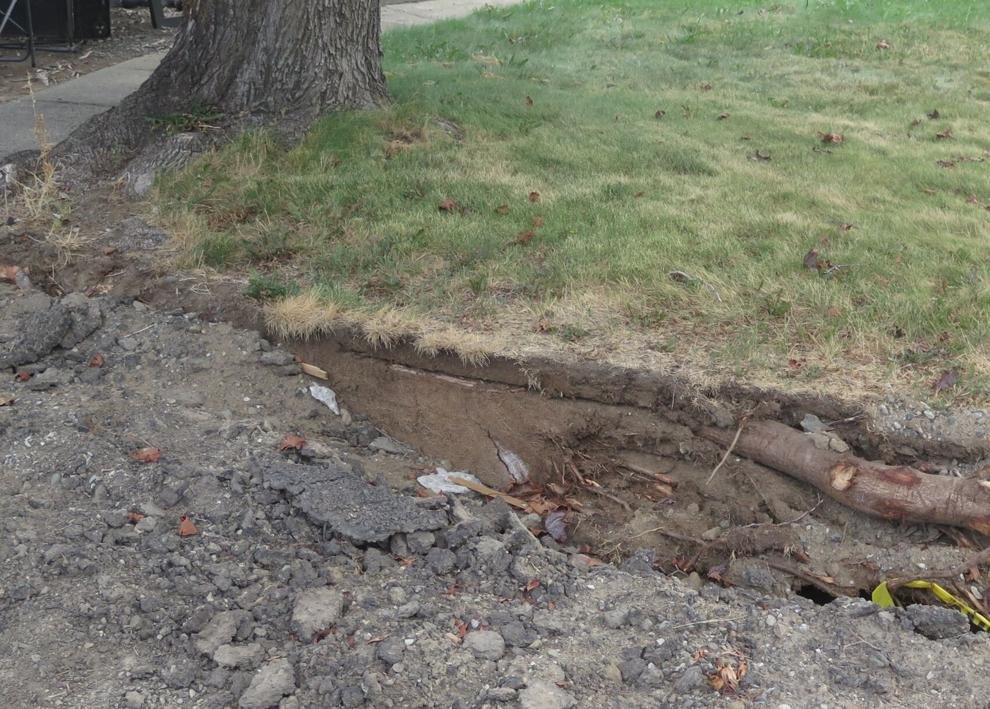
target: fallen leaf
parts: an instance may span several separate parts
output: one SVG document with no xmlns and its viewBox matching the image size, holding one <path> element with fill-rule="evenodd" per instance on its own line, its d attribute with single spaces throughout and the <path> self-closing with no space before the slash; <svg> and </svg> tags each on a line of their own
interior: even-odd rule
<svg viewBox="0 0 990 709">
<path fill-rule="evenodd" d="M 717 120 L 724 120 L 729 118 L 731 114 L 727 112 L 722 112 L 724 113 L 719 114 L 717 118 Z"/>
<path fill-rule="evenodd" d="M 497 213 L 503 215 L 508 214 L 509 210 L 509 206 L 506 204 L 498 206 L 495 210 Z"/>
<path fill-rule="evenodd" d="M 329 374 L 324 370 L 314 365 L 306 363 L 300 363 L 300 367 L 303 373 L 312 377 L 327 380 L 329 379 Z"/>
<path fill-rule="evenodd" d="M 524 592 L 528 593 L 532 591 L 541 586 L 540 579 L 534 578 L 528 581 L 524 588 Z"/>
<path fill-rule="evenodd" d="M 375 636 L 367 640 L 367 644 L 371 645 L 381 643 L 388 636 L 382 635 L 378 635 L 380 636 Z"/>
<path fill-rule="evenodd" d="M 940 113 L 937 109 L 933 109 L 933 110 L 927 113 L 927 117 L 931 120 L 936 120 L 941 117 Z"/>
<path fill-rule="evenodd" d="M 657 110 L 654 115 L 654 118 L 658 120 L 663 118 L 666 114 L 666 110 Z"/>
<path fill-rule="evenodd" d="M 936 163 L 938 166 L 947 169 L 955 169 L 956 165 L 955 161 L 951 160 L 937 160 Z"/>
<path fill-rule="evenodd" d="M 540 198 L 540 193 L 536 191 L 531 191 L 528 196 L 530 203 L 535 203 L 539 202 Z"/>
<path fill-rule="evenodd" d="M 454 623 L 455 625 L 457 635 L 459 639 L 463 639 L 466 635 L 468 631 L 468 627 L 466 623 L 459 619 L 455 619 Z"/>
<path fill-rule="evenodd" d="M 704 91 L 709 91 L 713 89 L 713 85 L 708 82 L 706 82 L 699 85 L 699 90 Z"/>
<path fill-rule="evenodd" d="M 844 137 L 841 133 L 829 132 L 818 132 L 818 136 L 821 142 L 828 144 L 842 144 L 844 141 Z"/>
<path fill-rule="evenodd" d="M 23 382 L 29 380 L 33 375 L 32 373 L 24 370 L 19 370 L 15 376 L 15 380 Z"/>
<path fill-rule="evenodd" d="M 514 243 L 521 245 L 525 245 L 529 243 L 535 235 L 535 231 L 531 229 L 525 231 L 520 233 L 515 239 Z"/>
<path fill-rule="evenodd" d="M 91 368 L 101 368 L 105 363 L 105 358 L 100 354 L 98 353 L 93 355 L 89 361 L 88 366 Z"/>
<path fill-rule="evenodd" d="M 954 387 L 958 381 L 959 377 L 959 369 L 953 368 L 946 371 L 933 383 L 933 392 L 937 394 L 944 390 L 946 390 Z"/>
<path fill-rule="evenodd" d="M 128 523 L 134 525 L 144 519 L 145 515 L 139 512 L 134 511 L 130 511 L 128 514 Z"/>
<path fill-rule="evenodd" d="M 634 198 L 637 199 L 641 198 L 643 197 L 645 193 L 643 191 L 639 191 L 634 194 Z"/>
<path fill-rule="evenodd" d="M 181 537 L 193 536 L 198 534 L 198 529 L 191 519 L 186 514 L 179 517 L 178 535 Z"/>
<path fill-rule="evenodd" d="M 536 228 L 542 227 L 544 223 L 543 217 L 538 215 L 534 217 L 533 222 L 533 227 Z"/>
<path fill-rule="evenodd" d="M 15 397 L 4 395 L 0 395 L 0 407 L 12 405 L 15 401 Z"/>
<path fill-rule="evenodd" d="M 885 40 L 879 40 L 876 45 L 876 49 L 881 50 L 887 50 L 891 48 L 891 45 Z"/>
<path fill-rule="evenodd" d="M 531 107 L 535 104 L 533 100 L 530 96 L 526 96 L 525 98 L 525 102 L 527 107 Z"/>
<path fill-rule="evenodd" d="M 144 463 L 153 463 L 159 461 L 161 454 L 160 448 L 154 447 L 146 447 L 129 452 L 129 457 L 133 460 Z"/>
<path fill-rule="evenodd" d="M 759 150 L 757 150 L 749 156 L 750 160 L 758 161 L 762 161 L 766 162 L 771 160 L 771 155 L 768 153 L 763 153 Z"/>
<path fill-rule="evenodd" d="M 566 517 L 567 513 L 566 510 L 558 510 L 548 514 L 544 521 L 544 528 L 549 535 L 558 543 L 563 543 L 567 540 L 568 534 Z"/>
<path fill-rule="evenodd" d="M 16 283 L 17 274 L 23 270 L 18 266 L 4 266 L 0 268 L 0 281 L 10 283 Z"/>
<path fill-rule="evenodd" d="M 279 453 L 289 450 L 293 450 L 297 451 L 302 449 L 306 443 L 305 439 L 299 436 L 291 434 L 286 434 L 282 440 L 278 448 Z"/>
<path fill-rule="evenodd" d="M 955 138 L 951 130 L 952 129 L 948 128 L 935 134 L 936 139 L 941 140 L 947 140 Z"/>
<path fill-rule="evenodd" d="M 450 198 L 445 198 L 438 206 L 439 211 L 447 212 L 451 212 L 457 209 L 458 205 L 457 201 Z"/>
<path fill-rule="evenodd" d="M 102 250 L 102 253 L 107 256 L 111 255 L 117 251 L 116 247 L 109 246 L 105 246 Z"/>
</svg>

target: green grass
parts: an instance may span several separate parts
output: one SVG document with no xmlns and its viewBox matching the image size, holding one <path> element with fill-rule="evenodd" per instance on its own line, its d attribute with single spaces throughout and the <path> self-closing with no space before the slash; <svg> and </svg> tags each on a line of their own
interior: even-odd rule
<svg viewBox="0 0 990 709">
<path fill-rule="evenodd" d="M 705 369 L 821 384 L 855 370 L 922 385 L 948 366 L 961 366 L 963 389 L 981 395 L 990 375 L 990 76 L 990 4 L 979 0 L 787 0 L 773 3 L 739 0 L 565 0 L 483 11 L 465 20 L 388 33 L 382 42 L 393 105 L 380 112 L 330 115 L 296 148 L 285 152 L 264 134 L 252 134 L 159 183 L 162 208 L 183 223 L 190 257 L 208 265 L 259 269 L 285 289 L 286 278 L 349 311 L 395 308 L 410 318 L 439 320 L 477 331 L 513 329 L 572 344 L 599 336 L 617 343 L 661 342 L 655 348 Z M 816 247 L 824 268 L 805 269 L 802 259 Z M 842 133 L 842 144 L 825 144 L 818 135 Z"/>
</svg>

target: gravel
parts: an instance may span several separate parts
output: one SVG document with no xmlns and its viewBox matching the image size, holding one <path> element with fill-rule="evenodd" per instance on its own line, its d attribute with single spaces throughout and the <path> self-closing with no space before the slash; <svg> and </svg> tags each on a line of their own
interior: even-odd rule
<svg viewBox="0 0 990 709">
<path fill-rule="evenodd" d="M 411 480 L 440 461 L 368 450 L 367 443 L 384 434 L 358 415 L 346 420 L 314 407 L 292 354 L 252 333 L 177 312 L 163 313 L 111 297 L 59 299 L 0 283 L 0 351 L 7 356 L 2 389 L 16 401 L 0 408 L 0 629 L 7 652 L 0 654 L 0 703 L 4 706 L 139 707 L 514 706 L 722 706 L 732 702 L 772 706 L 908 704 L 967 707 L 990 691 L 984 642 L 958 613 L 926 605 L 881 611 L 867 601 L 844 598 L 820 607 L 808 599 L 714 585 L 701 576 L 688 585 L 655 571 L 650 550 L 635 551 L 620 566 L 588 563 L 587 551 L 543 546 L 505 503 L 471 496 L 419 498 Z M 719 668 L 745 657 L 748 669 L 736 690 L 718 692 L 711 683 Z M 14 367 L 48 375 L 55 384 L 37 388 L 12 377 Z M 312 455 L 277 450 L 285 433 L 303 436 Z M 128 454 L 144 446 L 161 448 L 159 461 L 140 463 Z M 196 534 L 180 535 L 180 517 L 195 525 Z M 88 366 L 97 353 L 105 363 Z"/>
</svg>

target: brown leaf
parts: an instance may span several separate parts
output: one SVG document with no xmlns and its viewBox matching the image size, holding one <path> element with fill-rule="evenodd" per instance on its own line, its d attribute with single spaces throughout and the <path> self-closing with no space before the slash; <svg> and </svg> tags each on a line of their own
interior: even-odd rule
<svg viewBox="0 0 990 709">
<path fill-rule="evenodd" d="M 498 206 L 495 210 L 498 214 L 504 215 L 509 213 L 509 207 L 507 204 L 503 204 Z"/>
<path fill-rule="evenodd" d="M 128 514 L 128 523 L 134 525 L 144 519 L 145 515 L 139 512 L 134 511 L 130 511 Z"/>
<path fill-rule="evenodd" d="M 101 368 L 105 363 L 105 358 L 100 354 L 98 353 L 93 355 L 89 361 L 88 366 L 91 368 Z"/>
<path fill-rule="evenodd" d="M 927 113 L 927 117 L 931 120 L 936 120 L 941 117 L 940 113 L 937 108 Z"/>
<path fill-rule="evenodd" d="M 841 133 L 829 132 L 818 132 L 818 137 L 822 143 L 831 144 L 842 144 L 844 141 L 844 137 Z"/>
<path fill-rule="evenodd" d="M 958 381 L 959 377 L 959 369 L 953 368 L 946 371 L 933 383 L 933 390 L 935 394 L 954 387 Z"/>
<path fill-rule="evenodd" d="M 144 463 L 153 463 L 159 461 L 161 454 L 161 449 L 156 447 L 146 447 L 129 452 L 129 457 L 133 460 Z"/>
<path fill-rule="evenodd" d="M 530 229 L 520 233 L 515 239 L 514 243 L 521 245 L 525 245 L 529 243 L 535 235 L 535 231 L 532 229 Z"/>
<path fill-rule="evenodd" d="M 549 535 L 558 543 L 565 543 L 568 537 L 567 520 L 566 518 L 567 514 L 566 510 L 559 510 L 550 513 L 544 520 L 544 528 Z"/>
<path fill-rule="evenodd" d="M 22 382 L 29 380 L 33 375 L 32 373 L 24 370 L 19 370 L 15 375 L 15 380 Z"/>
<path fill-rule="evenodd" d="M 936 163 L 938 166 L 947 169 L 955 169 L 956 165 L 955 161 L 947 159 L 945 160 L 937 160 Z"/>
<path fill-rule="evenodd" d="M 451 212 L 457 209 L 459 205 L 457 201 L 451 198 L 445 198 L 438 206 L 438 210 L 445 212 Z"/>
<path fill-rule="evenodd" d="M 186 514 L 179 517 L 178 535 L 181 537 L 186 537 L 193 536 L 198 534 L 198 529 L 191 519 Z"/>
<path fill-rule="evenodd" d="M 724 113 L 719 114 L 717 118 L 717 120 L 725 120 L 729 118 L 731 114 L 727 112 L 722 112 Z"/>
<path fill-rule="evenodd" d="M 4 395 L 0 395 L 0 407 L 12 405 L 15 401 L 15 397 Z"/>
<path fill-rule="evenodd" d="M 111 255 L 117 251 L 116 247 L 109 246 L 105 246 L 101 250 L 103 254 L 107 256 Z"/>
<path fill-rule="evenodd" d="M 699 85 L 699 90 L 704 91 L 709 91 L 713 89 L 713 85 L 712 84 L 708 82 L 703 83 Z"/>
<path fill-rule="evenodd" d="M 654 115 L 654 118 L 658 120 L 663 118 L 666 114 L 666 110 L 657 110 Z"/>
<path fill-rule="evenodd" d="M 530 203 L 535 203 L 539 202 L 540 198 L 540 193 L 536 191 L 531 191 L 528 196 Z"/>
<path fill-rule="evenodd" d="M 291 450 L 299 451 L 305 446 L 306 442 L 302 437 L 291 434 L 286 434 L 282 440 L 277 450 L 280 452 Z"/>
<path fill-rule="evenodd" d="M 533 100 L 530 96 L 526 96 L 525 98 L 525 102 L 527 107 L 531 107 L 535 104 Z"/>
<path fill-rule="evenodd" d="M 936 139 L 941 140 L 947 140 L 955 138 L 951 129 L 952 128 L 948 128 L 935 134 Z"/>
<path fill-rule="evenodd" d="M 542 216 L 536 215 L 533 220 L 533 227 L 536 228 L 542 227 L 544 223 Z"/>
<path fill-rule="evenodd" d="M 17 274 L 23 270 L 19 266 L 15 266 L 0 266 L 0 281 L 10 283 L 16 283 Z"/>
<path fill-rule="evenodd" d="M 538 578 L 533 578 L 528 581 L 524 588 L 524 592 L 528 593 L 532 591 L 541 586 L 541 582 Z"/>
<path fill-rule="evenodd" d="M 645 193 L 643 191 L 639 191 L 634 194 L 634 198 L 637 199 L 641 198 L 643 197 Z"/>
<path fill-rule="evenodd" d="M 463 639 L 466 635 L 468 631 L 468 627 L 466 623 L 458 618 L 454 622 L 458 638 Z"/>
<path fill-rule="evenodd" d="M 881 50 L 887 50 L 891 48 L 891 45 L 885 40 L 879 40 L 876 45 L 876 49 Z"/>
</svg>

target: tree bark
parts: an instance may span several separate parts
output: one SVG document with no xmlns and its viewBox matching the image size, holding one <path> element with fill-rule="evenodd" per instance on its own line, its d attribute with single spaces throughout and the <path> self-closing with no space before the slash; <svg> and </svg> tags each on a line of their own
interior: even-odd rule
<svg viewBox="0 0 990 709">
<path fill-rule="evenodd" d="M 118 106 L 87 121 L 56 149 L 57 156 L 68 162 L 89 161 L 103 167 L 119 168 L 162 131 L 150 120 L 205 107 L 222 113 L 230 125 L 272 124 L 291 135 L 297 133 L 318 116 L 334 109 L 371 107 L 383 103 L 387 96 L 380 58 L 380 21 L 378 0 L 187 0 L 185 14 L 173 47 L 146 82 Z"/>
<path fill-rule="evenodd" d="M 915 523 L 932 523 L 970 528 L 984 534 L 990 534 L 990 482 L 929 474 L 908 466 L 891 466 L 873 462 L 848 454 L 819 449 L 809 437 L 785 425 L 771 421 L 746 422 L 733 450 L 738 454 L 812 485 L 831 497 L 856 510 L 888 520 Z M 706 427 L 699 432 L 702 436 L 726 446 L 730 445 L 734 434 L 728 430 Z"/>
</svg>

